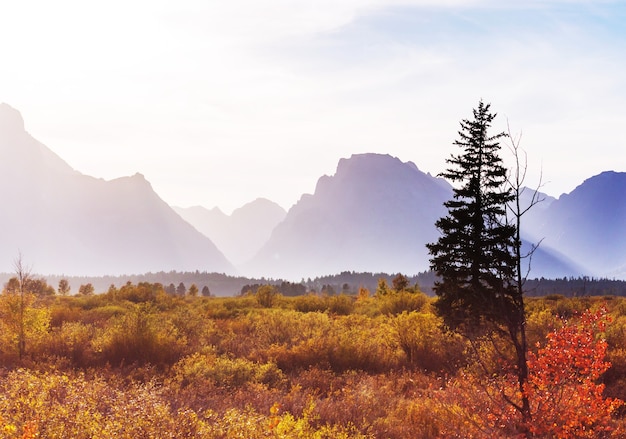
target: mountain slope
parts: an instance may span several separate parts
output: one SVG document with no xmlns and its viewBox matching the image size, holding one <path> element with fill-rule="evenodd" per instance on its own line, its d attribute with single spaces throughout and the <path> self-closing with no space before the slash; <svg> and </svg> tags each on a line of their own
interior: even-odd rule
<svg viewBox="0 0 626 439">
<path fill-rule="evenodd" d="M 218 207 L 210 210 L 200 206 L 186 208 L 174 207 L 175 211 L 199 231 L 211 239 L 230 261 L 236 265 L 246 262 L 253 257 L 268 240 L 272 231 L 285 217 L 286 211 L 276 203 L 263 198 L 259 198 L 233 211 L 231 215 L 226 215 Z"/>
<path fill-rule="evenodd" d="M 164 270 L 180 270 L 233 271 L 232 266 L 209 239 L 203 236 L 176 214 L 154 191 L 141 174 L 107 181 L 83 175 L 76 171 L 44 145 L 37 141 L 25 131 L 21 114 L 6 104 L 0 104 L 0 152 L 4 160 L 0 163 L 0 202 L 5 208 L 0 220 L 0 268 L 10 272 L 12 262 L 20 251 L 25 261 L 40 273 L 64 273 L 80 275 L 139 273 Z"/>
<path fill-rule="evenodd" d="M 563 195 L 535 218 L 533 234 L 545 238 L 540 246 L 566 254 L 584 269 L 586 275 L 620 277 L 626 276 L 626 216 L 626 173 L 608 171 L 587 179 L 570 193 Z"/>
<path fill-rule="evenodd" d="M 361 154 L 340 160 L 335 175 L 320 177 L 313 195 L 304 195 L 288 213 L 284 221 L 277 226 L 268 242 L 246 268 L 246 272 L 258 275 L 278 277 L 283 276 L 293 279 L 348 270 L 361 271 L 380 271 L 414 273 L 428 268 L 428 256 L 424 244 L 436 239 L 437 233 L 433 223 L 446 212 L 442 203 L 452 195 L 451 186 L 444 181 L 423 173 L 412 163 L 404 163 L 392 156 L 375 154 Z"/>
</svg>

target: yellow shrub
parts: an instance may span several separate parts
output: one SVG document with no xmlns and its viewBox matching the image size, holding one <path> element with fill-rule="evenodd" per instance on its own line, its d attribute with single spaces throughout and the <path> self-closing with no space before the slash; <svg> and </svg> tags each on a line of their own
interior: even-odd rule
<svg viewBox="0 0 626 439">
<path fill-rule="evenodd" d="M 405 311 L 391 319 L 391 327 L 394 338 L 405 355 L 409 365 L 423 370 L 434 372 L 448 371 L 452 372 L 457 370 L 464 358 L 463 354 L 466 348 L 465 343 L 458 335 L 441 331 L 441 320 L 431 313 L 407 312 Z"/>
</svg>

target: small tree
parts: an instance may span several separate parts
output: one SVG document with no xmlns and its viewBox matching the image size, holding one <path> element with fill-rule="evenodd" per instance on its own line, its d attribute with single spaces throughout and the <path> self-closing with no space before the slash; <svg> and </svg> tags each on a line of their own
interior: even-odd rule
<svg viewBox="0 0 626 439">
<path fill-rule="evenodd" d="M 523 390 L 527 384 L 529 375 L 529 368 L 527 354 L 528 349 L 525 326 L 526 320 L 525 316 L 526 312 L 524 300 L 524 286 L 531 267 L 531 259 L 538 245 L 533 245 L 529 252 L 525 254 L 522 253 L 522 246 L 521 231 L 522 217 L 537 204 L 543 200 L 540 196 L 539 192 L 542 182 L 540 177 L 537 188 L 532 191 L 529 201 L 526 205 L 522 205 L 522 196 L 527 189 L 524 185 L 527 172 L 527 157 L 525 153 L 520 147 L 521 136 L 513 136 L 509 127 L 507 136 L 510 142 L 509 147 L 514 160 L 514 166 L 507 180 L 508 189 L 513 195 L 513 200 L 507 205 L 515 232 L 513 242 L 513 252 L 515 263 L 513 286 L 511 293 L 511 299 L 514 305 L 512 309 L 508 324 L 509 328 L 509 337 L 516 352 L 516 365 L 515 369 L 518 380 L 518 388 L 522 395 L 522 412 L 529 422 L 531 415 L 531 409 L 528 394 Z M 524 261 L 527 261 L 527 267 L 524 271 Z"/>
<path fill-rule="evenodd" d="M 398 274 L 392 281 L 392 285 L 394 290 L 398 292 L 400 292 L 408 289 L 410 283 L 408 278 L 399 272 Z"/>
<path fill-rule="evenodd" d="M 52 286 L 48 285 L 45 279 L 30 279 L 28 283 L 28 290 L 36 296 L 40 298 L 47 296 L 54 296 L 56 292 Z"/>
<path fill-rule="evenodd" d="M 376 289 L 375 294 L 376 297 L 381 297 L 385 296 L 389 294 L 389 287 L 386 280 L 383 278 L 379 278 Z"/>
<path fill-rule="evenodd" d="M 370 291 L 365 287 L 360 285 L 357 296 L 357 300 L 365 300 L 369 298 L 370 296 Z"/>
<path fill-rule="evenodd" d="M 188 294 L 189 296 L 193 297 L 197 297 L 199 292 L 198 287 L 194 284 L 193 284 L 189 287 Z"/>
<path fill-rule="evenodd" d="M 210 291 L 208 286 L 204 285 L 206 286 L 203 286 L 201 293 L 203 297 L 210 297 L 211 295 Z"/>
<path fill-rule="evenodd" d="M 19 317 L 19 359 L 22 360 L 26 348 L 25 329 L 25 318 L 26 308 L 31 302 L 27 296 L 30 296 L 27 290 L 27 287 L 30 280 L 30 269 L 25 267 L 23 263 L 21 253 L 14 263 L 15 272 L 18 283 L 18 293 L 20 298 Z"/>
<path fill-rule="evenodd" d="M 176 289 L 176 294 L 180 296 L 184 296 L 186 293 L 186 288 L 183 282 L 180 282 L 177 288 Z"/>
<path fill-rule="evenodd" d="M 88 284 L 83 284 L 79 286 L 78 294 L 82 296 L 89 296 L 93 295 L 95 291 L 94 286 L 90 283 L 86 283 Z"/>
<path fill-rule="evenodd" d="M 71 288 L 69 283 L 67 279 L 62 279 L 59 281 L 58 290 L 58 294 L 62 296 L 66 296 L 69 295 Z"/>
<path fill-rule="evenodd" d="M 46 310 L 33 307 L 36 297 L 30 287 L 42 288 L 48 285 L 43 281 L 33 282 L 29 269 L 23 264 L 21 253 L 14 262 L 15 276 L 9 280 L 5 286 L 0 302 L 0 320 L 11 340 L 15 343 L 20 362 L 26 353 L 27 339 L 31 340 L 46 332 L 49 324 L 49 316 Z"/>
<path fill-rule="evenodd" d="M 278 296 L 278 293 L 275 287 L 271 285 L 261 285 L 257 290 L 255 294 L 256 299 L 259 304 L 263 307 L 268 308 L 272 307 L 275 303 Z"/>
</svg>

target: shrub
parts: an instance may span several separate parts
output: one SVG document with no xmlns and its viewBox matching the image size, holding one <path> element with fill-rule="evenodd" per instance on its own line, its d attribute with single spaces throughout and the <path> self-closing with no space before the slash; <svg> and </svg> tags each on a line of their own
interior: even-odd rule
<svg viewBox="0 0 626 439">
<path fill-rule="evenodd" d="M 296 311 L 304 313 L 313 312 L 322 312 L 327 310 L 329 305 L 327 300 L 325 298 L 318 296 L 314 294 L 306 294 L 308 295 L 299 296 L 292 299 L 293 306 Z"/>
<path fill-rule="evenodd" d="M 461 337 L 453 333 L 442 332 L 440 319 L 430 313 L 406 312 L 406 311 L 394 317 L 391 321 L 392 332 L 396 341 L 406 356 L 407 361 L 410 366 L 427 371 L 434 372 L 448 371 L 453 372 L 457 370 L 463 360 L 463 354 L 465 350 L 465 344 Z"/>
<path fill-rule="evenodd" d="M 176 382 L 182 387 L 210 382 L 221 387 L 237 388 L 247 383 L 259 383 L 271 386 L 281 385 L 285 379 L 284 374 L 272 363 L 259 364 L 242 358 L 230 358 L 226 356 L 216 356 L 212 353 L 204 354 L 195 353 L 182 359 L 174 365 L 173 370 Z"/>
<path fill-rule="evenodd" d="M 267 308 L 271 308 L 277 301 L 279 294 L 275 287 L 271 285 L 261 285 L 255 293 L 255 297 L 258 303 L 263 307 Z"/>
<path fill-rule="evenodd" d="M 420 292 L 414 293 L 412 292 L 403 291 L 392 293 L 378 297 L 379 305 L 381 313 L 384 314 L 396 315 L 403 312 L 420 311 L 428 304 L 430 299 L 424 294 Z"/>
<path fill-rule="evenodd" d="M 106 327 L 100 330 L 94 341 L 94 347 L 102 364 L 109 363 L 113 365 L 132 364 L 136 363 L 140 365 L 148 363 L 155 365 L 171 364 L 178 360 L 183 352 L 186 341 L 177 331 L 170 321 L 166 319 L 159 319 L 155 312 L 147 305 L 135 305 L 131 311 L 121 316 L 111 319 Z"/>
<path fill-rule="evenodd" d="M 74 367 L 85 367 L 93 364 L 95 356 L 92 346 L 92 342 L 96 332 L 93 325 L 79 322 L 64 322 L 60 328 L 54 328 L 50 335 L 46 344 L 45 353 L 51 356 L 63 357 L 69 360 Z"/>
<path fill-rule="evenodd" d="M 623 402 L 603 396 L 604 385 L 596 383 L 601 375 L 611 367 L 605 360 L 607 341 L 596 336 L 605 331 L 606 319 L 606 311 L 601 310 L 594 313 L 587 311 L 578 319 L 566 322 L 562 327 L 548 335 L 546 344 L 536 354 L 531 352 L 528 359 L 529 371 L 529 380 L 524 390 L 528 396 L 535 415 L 529 427 L 533 434 L 543 437 L 579 438 L 584 437 L 594 438 L 603 432 L 610 431 L 612 422 L 611 415 Z"/>
<path fill-rule="evenodd" d="M 333 314 L 340 315 L 349 315 L 353 311 L 354 307 L 354 299 L 348 295 L 342 294 L 337 295 L 329 297 L 328 300 L 328 311 Z"/>
</svg>

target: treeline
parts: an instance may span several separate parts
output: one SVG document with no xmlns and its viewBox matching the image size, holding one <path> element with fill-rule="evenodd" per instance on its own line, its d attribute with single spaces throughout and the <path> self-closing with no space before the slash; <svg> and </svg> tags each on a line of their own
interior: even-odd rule
<svg viewBox="0 0 626 439">
<path fill-rule="evenodd" d="M 381 273 L 345 271 L 338 274 L 318 277 L 311 279 L 303 280 L 301 284 L 305 285 L 308 291 L 316 292 L 320 292 L 357 294 L 360 289 L 364 288 L 374 292 L 377 288 L 380 281 L 384 280 L 387 284 L 391 285 L 393 281 L 400 273 Z M 418 286 L 421 291 L 429 295 L 432 295 L 432 287 L 436 278 L 433 272 L 428 271 L 420 273 L 416 275 L 405 275 L 411 286 Z"/>
<path fill-rule="evenodd" d="M 107 292 L 111 287 L 120 288 L 130 282 L 134 284 L 147 283 L 160 284 L 169 289 L 172 284 L 176 289 L 182 283 L 186 290 L 195 284 L 201 293 L 205 286 L 210 292 L 211 296 L 237 296 L 244 285 L 256 283 L 269 283 L 273 284 L 281 281 L 268 280 L 263 278 L 259 279 L 227 275 L 222 273 L 213 273 L 197 271 L 191 272 L 167 271 L 153 273 L 122 275 L 114 276 L 110 275 L 104 276 L 82 276 L 48 275 L 43 276 L 49 285 L 56 287 L 63 278 L 68 282 L 70 289 L 70 295 L 76 294 L 81 285 L 92 285 L 96 294 Z M 0 283 L 5 284 L 16 273 L 0 273 Z"/>
<path fill-rule="evenodd" d="M 253 278 L 226 275 L 222 273 L 165 271 L 161 272 L 113 276 L 76 276 L 54 275 L 41 276 L 51 286 L 55 287 L 63 280 L 67 281 L 70 289 L 69 295 L 77 294 L 81 285 L 91 285 L 96 294 L 106 292 L 111 288 L 121 288 L 129 282 L 133 284 L 147 283 L 160 284 L 171 294 L 179 294 L 183 287 L 187 290 L 191 285 L 195 285 L 202 292 L 206 287 L 210 292 L 210 296 L 221 297 L 229 297 L 241 295 L 250 289 L 254 293 L 260 285 L 274 285 L 283 296 L 295 296 L 309 293 L 342 294 L 357 294 L 362 287 L 374 293 L 381 278 L 391 286 L 393 280 L 400 273 L 381 273 L 345 271 L 338 274 L 319 277 L 303 279 L 299 282 L 293 282 L 281 279 Z M 407 277 L 411 286 L 417 286 L 423 292 L 431 296 L 435 278 L 433 272 L 425 272 Z M 0 283 L 5 284 L 15 273 L 0 273 Z"/>
<path fill-rule="evenodd" d="M 185 292 L 193 285 L 197 286 L 200 295 L 206 295 L 206 289 L 212 296 L 225 297 L 241 295 L 250 289 L 254 294 L 260 285 L 273 285 L 283 296 L 296 296 L 309 293 L 342 294 L 358 295 L 360 288 L 375 292 L 382 278 L 389 286 L 400 273 L 364 272 L 345 271 L 338 274 L 305 279 L 298 282 L 292 282 L 280 279 L 252 278 L 226 275 L 222 273 L 163 271 L 138 275 L 102 276 L 97 277 L 52 275 L 39 278 L 55 289 L 63 279 L 67 281 L 70 295 L 77 294 L 81 286 L 91 285 L 96 294 L 107 292 L 111 287 L 120 288 L 130 282 L 134 284 L 146 283 L 159 283 L 171 294 L 179 294 L 183 287 Z M 525 285 L 525 294 L 530 297 L 538 297 L 556 295 L 567 297 L 596 296 L 626 296 L 626 281 L 622 280 L 582 276 L 553 279 L 540 278 L 528 279 Z M 436 278 L 434 272 L 427 271 L 412 275 L 406 275 L 411 286 L 416 286 L 427 295 L 433 295 L 433 288 Z M 16 274 L 13 273 L 0 273 L 0 283 L 4 284 Z"/>
<path fill-rule="evenodd" d="M 568 297 L 601 296 L 626 296 L 626 280 L 591 277 L 587 276 L 578 277 L 566 277 L 554 279 L 538 278 L 528 279 L 524 286 L 525 294 L 530 297 L 541 297 L 553 295 Z M 390 286 L 399 273 L 390 274 L 384 273 L 360 273 L 347 271 L 336 275 L 320 277 L 303 281 L 308 291 L 318 292 L 325 291 L 334 292 L 338 294 L 342 292 L 356 294 L 362 287 L 374 292 L 382 278 Z M 407 277 L 412 286 L 416 286 L 423 292 L 429 295 L 433 295 L 433 289 L 436 279 L 435 273 L 430 271 Z"/>
<path fill-rule="evenodd" d="M 556 279 L 529 279 L 525 285 L 525 292 L 526 296 L 542 297 L 554 295 L 560 295 L 566 297 L 607 296 L 626 296 L 626 281 L 622 280 L 582 276 Z"/>
</svg>

